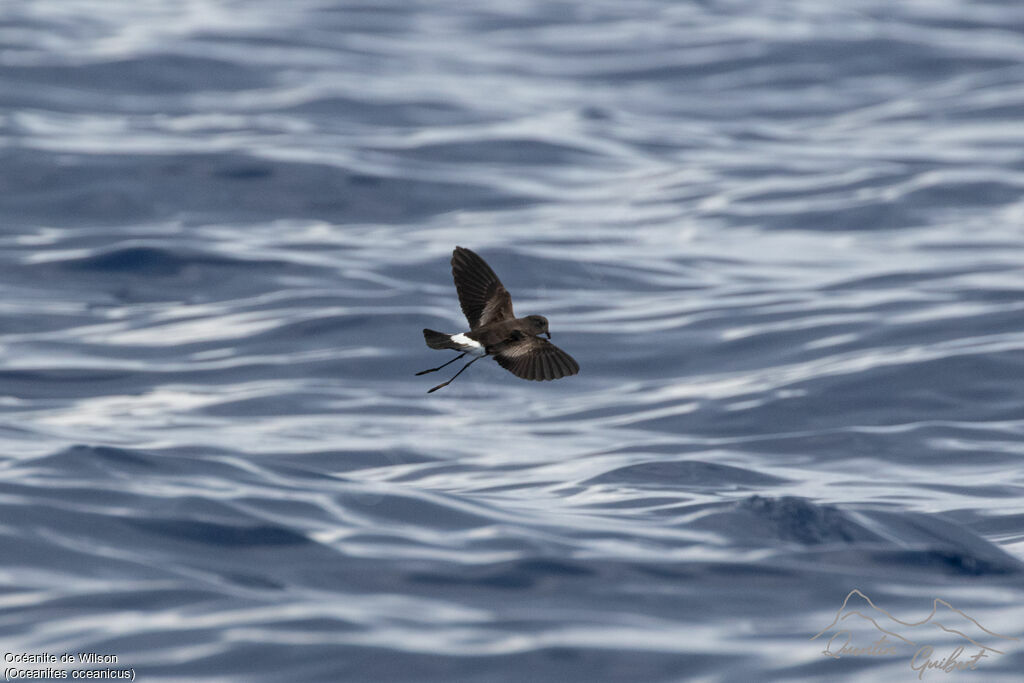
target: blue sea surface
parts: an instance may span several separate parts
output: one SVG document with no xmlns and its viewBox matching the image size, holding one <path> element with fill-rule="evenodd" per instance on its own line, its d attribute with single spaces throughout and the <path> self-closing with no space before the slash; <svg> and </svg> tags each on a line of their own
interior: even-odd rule
<svg viewBox="0 0 1024 683">
<path fill-rule="evenodd" d="M 116 664 L 57 663 L 61 671 L 133 669 L 139 681 L 655 682 L 670 681 L 1020 681 L 1024 666 L 1024 4 L 1012 0 L 707 2 L 578 0 L 475 2 L 408 0 L 38 0 L 0 3 L 0 636 L 7 673 L 41 668 L 14 655 L 94 653 L 117 656 Z M 448 264 L 455 244 L 481 253 L 511 291 L 517 313 L 548 316 L 554 341 L 580 362 L 580 375 L 555 382 L 525 382 L 485 359 L 438 393 L 425 392 L 460 366 L 416 378 L 451 355 L 426 348 L 420 330 L 465 331 Z"/>
</svg>

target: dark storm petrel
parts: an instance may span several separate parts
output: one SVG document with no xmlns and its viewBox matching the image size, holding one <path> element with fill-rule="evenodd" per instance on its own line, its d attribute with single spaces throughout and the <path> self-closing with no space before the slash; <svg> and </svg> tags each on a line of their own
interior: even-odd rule
<svg viewBox="0 0 1024 683">
<path fill-rule="evenodd" d="M 436 368 L 425 370 L 415 374 L 420 375 L 439 370 L 468 354 L 474 357 L 449 380 L 430 389 L 428 394 L 449 384 L 475 361 L 491 354 L 501 366 L 523 379 L 540 381 L 557 379 L 578 373 L 580 367 L 571 356 L 538 335 L 545 334 L 550 338 L 547 319 L 539 315 L 532 315 L 521 318 L 515 318 L 510 295 L 493 271 L 480 256 L 468 249 L 456 246 L 451 261 L 454 281 L 462 310 L 468 320 L 470 328 L 468 332 L 450 335 L 428 329 L 422 330 L 426 343 L 431 349 L 449 349 L 463 352 L 459 356 Z"/>
</svg>

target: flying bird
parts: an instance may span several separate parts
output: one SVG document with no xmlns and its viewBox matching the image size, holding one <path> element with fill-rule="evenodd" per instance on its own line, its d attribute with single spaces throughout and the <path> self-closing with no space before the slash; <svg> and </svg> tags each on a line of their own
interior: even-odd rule
<svg viewBox="0 0 1024 683">
<path fill-rule="evenodd" d="M 580 366 L 570 355 L 540 336 L 544 334 L 550 339 L 547 318 L 537 315 L 515 318 L 511 297 L 494 272 L 480 256 L 468 249 L 456 246 L 451 260 L 453 277 L 461 307 L 470 327 L 469 331 L 452 335 L 424 328 L 423 333 L 427 346 L 433 349 L 446 349 L 461 351 L 460 355 L 438 367 L 415 373 L 421 375 L 437 371 L 467 355 L 474 357 L 450 379 L 430 389 L 427 393 L 431 393 L 449 384 L 474 362 L 486 356 L 493 356 L 500 365 L 520 378 L 539 381 L 552 380 L 577 374 Z"/>
</svg>

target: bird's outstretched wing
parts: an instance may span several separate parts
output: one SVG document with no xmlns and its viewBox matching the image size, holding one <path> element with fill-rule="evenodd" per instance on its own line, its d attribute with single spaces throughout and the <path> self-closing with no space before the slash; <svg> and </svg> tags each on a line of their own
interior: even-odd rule
<svg viewBox="0 0 1024 683">
<path fill-rule="evenodd" d="M 495 355 L 495 359 L 500 365 L 520 378 L 537 381 L 552 380 L 577 374 L 580 366 L 570 355 L 546 340 L 530 335 L 518 340 L 507 342 Z"/>
<path fill-rule="evenodd" d="M 493 271 L 480 256 L 468 249 L 456 246 L 451 261 L 454 281 L 462 310 L 468 320 L 471 330 L 493 322 L 514 318 L 512 302 L 509 294 Z"/>
</svg>

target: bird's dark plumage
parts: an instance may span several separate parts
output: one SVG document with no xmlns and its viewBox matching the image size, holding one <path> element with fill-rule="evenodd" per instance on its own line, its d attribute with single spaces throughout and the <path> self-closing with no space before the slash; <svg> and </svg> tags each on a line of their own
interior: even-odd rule
<svg viewBox="0 0 1024 683">
<path fill-rule="evenodd" d="M 458 348 L 452 340 L 450 335 L 424 328 L 423 332 L 427 345 L 432 349 L 456 349 Z"/>
<path fill-rule="evenodd" d="M 558 379 L 578 373 L 579 367 L 575 360 L 559 348 L 548 341 L 537 337 L 528 337 L 507 345 L 495 354 L 495 359 L 500 365 L 520 378 L 537 381 Z"/>
<path fill-rule="evenodd" d="M 471 330 L 491 323 L 514 318 L 511 297 L 494 272 L 479 255 L 466 248 L 456 247 L 451 260 L 453 277 L 463 312 L 469 323 Z"/>
<path fill-rule="evenodd" d="M 473 362 L 486 355 L 492 355 L 501 366 L 523 379 L 540 381 L 557 379 L 579 373 L 579 365 L 571 356 L 538 335 L 545 334 L 550 338 L 547 319 L 538 315 L 515 318 L 511 297 L 494 272 L 482 258 L 469 249 L 456 246 L 451 260 L 453 276 L 461 307 L 471 328 L 468 332 L 451 335 L 427 329 L 423 330 L 425 341 L 430 348 L 458 350 L 464 352 L 456 360 L 468 354 L 475 356 L 454 378 Z M 429 390 L 433 391 L 447 385 L 450 380 Z M 431 373 L 447 364 L 417 374 Z"/>
</svg>

